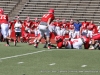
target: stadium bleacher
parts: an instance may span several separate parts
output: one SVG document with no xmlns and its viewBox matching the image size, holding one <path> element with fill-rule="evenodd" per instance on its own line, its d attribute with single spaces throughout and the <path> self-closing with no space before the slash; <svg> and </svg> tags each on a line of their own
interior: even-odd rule
<svg viewBox="0 0 100 75">
<path fill-rule="evenodd" d="M 10 15 L 10 17 L 18 16 L 19 15 L 22 21 L 23 20 L 27 17 L 25 16 L 30 16 L 31 19 L 35 19 L 33 18 L 38 17 L 40 19 L 43 13 L 44 13 L 50 8 L 54 8 L 55 10 L 55 17 L 58 18 L 64 19 L 62 18 L 69 19 L 71 18 L 76 19 L 80 19 L 80 21 L 84 21 L 82 20 L 86 19 L 90 21 L 90 18 L 91 20 L 92 18 L 97 26 L 100 18 L 99 16 L 100 10 L 99 12 L 100 1 L 98 0 L 93 1 L 95 0 L 1 0 L 0 3 L 0 7 L 3 7 L 5 11 L 6 14 Z M 24 3 L 20 5 L 22 6 L 17 6 L 20 4 L 20 2 Z M 14 10 L 17 10 L 15 14 Z M 20 10 L 15 9 L 17 8 Z M 14 15 L 13 13 L 14 11 Z"/>
<path fill-rule="evenodd" d="M 15 1 L 17 0 L 0 0 L 0 8 L 3 8 L 4 9 L 4 13 L 10 15 L 10 14 L 15 8 L 20 1 L 20 0 Z"/>
</svg>

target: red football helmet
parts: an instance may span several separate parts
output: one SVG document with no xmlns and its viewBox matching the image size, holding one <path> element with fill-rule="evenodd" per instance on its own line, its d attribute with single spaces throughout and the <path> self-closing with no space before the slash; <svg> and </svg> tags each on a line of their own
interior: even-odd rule
<svg viewBox="0 0 100 75">
<path fill-rule="evenodd" d="M 4 11 L 1 7 L 0 10 L 0 14 L 4 14 Z"/>
<path fill-rule="evenodd" d="M 51 13 L 54 13 L 54 9 L 51 9 L 47 12 Z"/>
</svg>

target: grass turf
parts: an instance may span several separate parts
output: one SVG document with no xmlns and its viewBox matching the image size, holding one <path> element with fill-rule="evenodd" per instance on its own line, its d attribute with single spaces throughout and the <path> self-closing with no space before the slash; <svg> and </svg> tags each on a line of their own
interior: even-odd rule
<svg viewBox="0 0 100 75">
<path fill-rule="evenodd" d="M 99 67 L 100 61 L 100 51 L 98 50 L 80 50 L 64 49 L 53 49 L 49 50 L 41 47 L 43 47 L 43 45 L 41 44 L 39 44 L 39 48 L 34 48 L 33 45 L 30 46 L 25 43 L 20 43 L 15 47 L 11 42 L 11 46 L 10 47 L 6 47 L 5 48 L 4 43 L 0 43 L 0 75 L 99 75 L 100 73 L 100 65 Z"/>
</svg>

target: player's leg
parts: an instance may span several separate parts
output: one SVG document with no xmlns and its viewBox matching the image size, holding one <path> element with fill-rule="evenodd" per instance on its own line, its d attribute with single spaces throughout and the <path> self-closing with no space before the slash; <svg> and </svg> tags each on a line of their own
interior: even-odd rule
<svg viewBox="0 0 100 75">
<path fill-rule="evenodd" d="M 90 31 L 90 37 L 91 39 L 93 35 L 93 31 Z"/>
<path fill-rule="evenodd" d="M 48 28 L 46 31 L 45 29 L 46 40 L 48 45 L 48 49 L 51 49 L 50 38 L 50 32 Z"/>
<path fill-rule="evenodd" d="M 15 39 L 10 38 L 8 35 L 8 28 L 9 30 L 8 24 L 2 24 L 1 27 L 1 32 L 6 42 L 6 46 L 11 46 L 9 44 L 9 40 L 10 40 L 14 41 L 14 45 L 17 43 L 13 40 Z"/>
<path fill-rule="evenodd" d="M 36 43 L 35 41 L 34 47 L 36 47 L 37 48 L 40 41 L 44 35 L 44 30 L 39 30 L 40 32 L 39 38 L 38 36 Z"/>
<path fill-rule="evenodd" d="M 47 45 L 48 43 L 46 39 L 47 39 L 46 36 L 47 35 L 44 35 L 45 43 L 43 47 L 43 48 L 47 48 Z"/>
<path fill-rule="evenodd" d="M 19 31 L 17 36 L 18 42 L 20 42 L 21 32 L 20 33 Z"/>
<path fill-rule="evenodd" d="M 11 29 L 9 29 L 8 32 L 9 37 L 11 37 Z"/>
<path fill-rule="evenodd" d="M 87 36 L 88 37 L 90 37 L 91 30 L 90 32 L 88 29 Z"/>
<path fill-rule="evenodd" d="M 76 38 L 77 34 L 76 30 L 73 35 L 73 38 Z"/>
</svg>

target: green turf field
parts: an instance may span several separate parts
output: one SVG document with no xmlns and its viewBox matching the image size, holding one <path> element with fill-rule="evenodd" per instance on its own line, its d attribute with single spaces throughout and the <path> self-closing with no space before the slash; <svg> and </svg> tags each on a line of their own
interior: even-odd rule
<svg viewBox="0 0 100 75">
<path fill-rule="evenodd" d="M 13 46 L 13 42 L 10 47 L 6 47 L 5 48 L 4 43 L 0 43 L 0 75 L 100 75 L 100 51 L 98 50 L 74 50 L 58 49 L 51 49 L 49 50 L 41 47 L 44 45 L 39 45 L 39 48 L 35 49 L 33 45 L 30 46 L 25 43 L 20 43 L 16 45 L 18 46 Z"/>
</svg>

